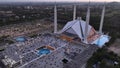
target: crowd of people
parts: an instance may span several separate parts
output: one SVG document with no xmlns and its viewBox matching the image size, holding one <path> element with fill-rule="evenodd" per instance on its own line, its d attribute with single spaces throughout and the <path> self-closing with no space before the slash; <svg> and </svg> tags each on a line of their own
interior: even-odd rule
<svg viewBox="0 0 120 68">
<path fill-rule="evenodd" d="M 66 53 L 70 56 L 71 53 L 73 57 L 74 56 L 77 54 L 81 53 L 85 48 L 86 47 L 75 44 L 71 44 L 71 43 L 64 40 L 62 40 L 55 36 L 51 34 L 42 34 L 42 35 L 35 38 L 30 38 L 26 40 L 28 41 L 15 43 L 11 45 L 4 51 L 4 55 L 6 55 L 10 58 L 14 60 L 16 57 L 17 61 L 16 59 L 17 62 L 20 61 L 20 65 L 17 66 L 23 66 L 23 68 L 34 68 L 32 67 L 37 68 L 62 68 L 63 65 L 62 60 L 63 59 L 67 57 L 66 55 Z M 55 50 L 46 55 L 42 56 L 38 55 L 37 51 L 36 50 L 41 47 L 43 46 L 47 46 L 48 45 L 54 48 Z M 69 57 L 68 57 L 69 59 L 73 59 Z M 39 59 L 36 59 L 37 58 Z"/>
</svg>

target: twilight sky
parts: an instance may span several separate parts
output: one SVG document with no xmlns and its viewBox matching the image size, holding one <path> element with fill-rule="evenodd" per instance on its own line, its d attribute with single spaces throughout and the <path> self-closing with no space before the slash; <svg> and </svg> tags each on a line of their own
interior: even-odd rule
<svg viewBox="0 0 120 68">
<path fill-rule="evenodd" d="M 0 0 L 0 2 L 53 2 L 51 1 L 55 2 L 53 1 L 60 1 L 58 2 L 62 1 L 66 1 L 70 2 L 75 1 L 86 2 L 90 1 L 88 0 Z M 92 2 L 105 2 L 103 1 L 110 2 L 115 1 L 120 2 L 120 0 L 90 0 Z"/>
</svg>

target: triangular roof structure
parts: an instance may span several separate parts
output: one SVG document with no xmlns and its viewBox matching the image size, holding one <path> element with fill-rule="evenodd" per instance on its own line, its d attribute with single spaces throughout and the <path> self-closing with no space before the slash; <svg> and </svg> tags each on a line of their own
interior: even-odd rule
<svg viewBox="0 0 120 68">
<path fill-rule="evenodd" d="M 77 20 L 69 21 L 64 27 L 61 31 L 61 33 L 66 32 L 73 34 L 76 34 L 80 39 L 84 39 L 85 32 L 85 28 L 86 22 L 82 20 L 78 20 L 80 19 Z M 88 35 L 89 35 L 91 31 L 92 27 L 91 25 L 88 25 L 88 33 L 87 31 Z M 95 30 L 94 31 L 95 33 Z"/>
<path fill-rule="evenodd" d="M 69 21 L 63 28 L 60 32 L 61 33 L 67 32 L 68 33 L 76 35 L 81 39 L 81 41 L 85 43 L 84 40 L 85 35 L 86 31 L 85 33 L 85 28 L 86 22 L 82 20 L 76 19 L 78 20 Z M 102 47 L 105 43 L 109 41 L 109 37 L 106 35 L 99 35 L 97 31 L 90 25 L 88 25 L 88 30 L 87 34 L 88 32 L 87 36 L 88 34 L 87 39 L 87 44 L 95 44 L 99 46 L 100 47 Z"/>
</svg>

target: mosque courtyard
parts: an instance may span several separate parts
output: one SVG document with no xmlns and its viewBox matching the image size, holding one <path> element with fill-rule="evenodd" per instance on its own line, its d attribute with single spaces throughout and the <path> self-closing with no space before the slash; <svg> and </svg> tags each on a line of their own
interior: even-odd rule
<svg viewBox="0 0 120 68">
<path fill-rule="evenodd" d="M 30 38 L 23 42 L 17 42 L 13 44 L 12 44 L 5 49 L 5 51 L 3 51 L 3 55 L 6 57 L 2 60 L 3 62 L 3 63 L 10 67 L 25 68 L 34 68 L 32 67 L 37 68 L 65 68 L 63 67 L 68 68 L 66 67 L 72 68 L 75 64 L 75 66 L 78 65 L 77 67 L 81 67 L 86 63 L 88 58 L 92 56 L 92 53 L 98 49 L 98 47 L 94 45 L 89 45 L 82 43 L 78 43 L 80 44 L 73 43 L 60 39 L 59 36 L 53 35 L 55 34 L 46 33 L 45 34 L 41 34 L 41 36 L 38 36 L 34 38 Z M 46 49 L 48 50 L 44 51 Z M 79 62 L 79 63 L 77 62 L 78 60 Z M 44 49 L 42 50 L 39 49 Z"/>
</svg>

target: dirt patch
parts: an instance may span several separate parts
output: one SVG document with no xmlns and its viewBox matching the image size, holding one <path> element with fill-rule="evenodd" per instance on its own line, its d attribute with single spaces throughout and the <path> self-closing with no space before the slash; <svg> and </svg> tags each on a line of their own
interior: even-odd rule
<svg viewBox="0 0 120 68">
<path fill-rule="evenodd" d="M 111 51 L 112 51 L 120 56 L 120 39 L 118 39 L 107 49 Z"/>
</svg>

